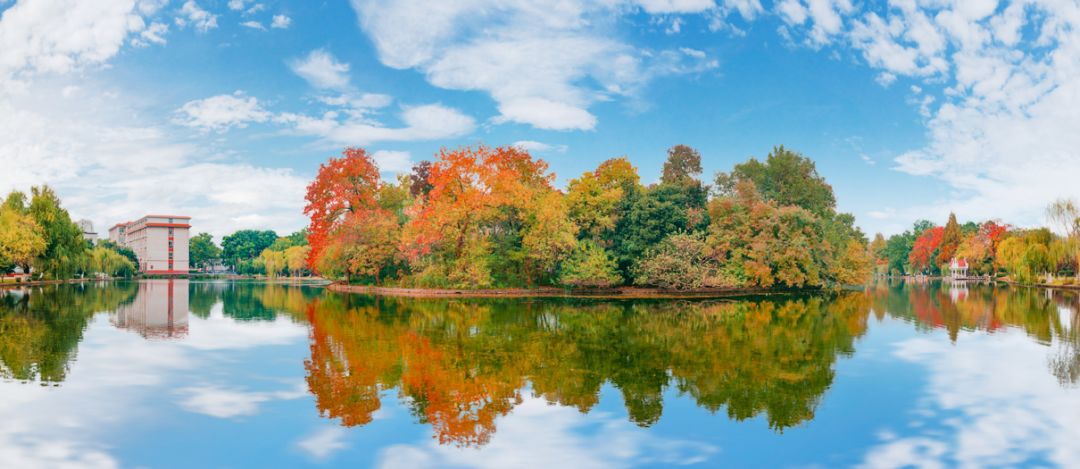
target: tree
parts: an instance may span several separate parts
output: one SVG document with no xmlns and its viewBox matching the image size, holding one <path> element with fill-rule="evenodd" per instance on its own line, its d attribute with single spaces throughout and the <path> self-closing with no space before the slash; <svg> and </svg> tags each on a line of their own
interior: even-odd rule
<svg viewBox="0 0 1080 469">
<path fill-rule="evenodd" d="M 10 206 L 0 207 L 0 265 L 14 265 L 22 268 L 24 272 L 28 272 L 32 262 L 44 253 L 47 247 L 47 243 L 42 229 L 30 215 Z"/>
<path fill-rule="evenodd" d="M 412 167 L 412 172 L 409 176 L 409 194 L 414 198 L 421 198 L 426 197 L 433 187 L 430 181 L 432 162 L 425 160 L 417 163 Z"/>
<path fill-rule="evenodd" d="M 279 236 L 273 231 L 240 230 L 223 238 L 222 245 L 222 256 L 228 264 L 239 270 L 242 261 L 251 261 L 258 257 L 263 251 L 273 245 Z"/>
<path fill-rule="evenodd" d="M 526 254 L 526 273 L 528 285 L 531 286 L 537 275 L 542 275 L 552 280 L 557 272 L 559 263 L 574 249 L 577 243 L 576 235 L 577 227 L 570 221 L 564 195 L 555 191 L 547 191 L 535 201 L 526 214 L 521 246 Z"/>
<path fill-rule="evenodd" d="M 868 253 L 871 257 L 875 270 L 875 274 L 880 275 L 884 275 L 888 274 L 888 266 L 889 262 L 887 249 L 888 244 L 884 237 L 881 233 L 876 233 L 874 238 L 868 248 Z"/>
<path fill-rule="evenodd" d="M 274 278 L 281 274 L 287 267 L 287 263 L 284 251 L 278 251 L 267 248 L 262 251 L 259 257 L 265 270 L 265 274 L 269 277 Z"/>
<path fill-rule="evenodd" d="M 303 274 L 307 265 L 307 260 L 309 256 L 310 246 L 306 245 L 303 245 L 292 246 L 285 250 L 285 256 L 286 262 L 290 275 L 295 276 Z"/>
<path fill-rule="evenodd" d="M 638 284 L 656 286 L 667 289 L 683 290 L 723 285 L 719 277 L 720 266 L 716 259 L 711 256 L 703 234 L 676 233 L 667 237 L 660 243 L 647 251 L 644 260 L 636 266 L 636 280 Z"/>
<path fill-rule="evenodd" d="M 626 199 L 641 190 L 637 171 L 624 156 L 607 160 L 600 164 L 595 171 L 585 173 L 580 177 L 569 182 L 566 197 L 570 218 L 580 230 L 579 236 L 583 239 L 591 239 L 596 242 L 602 242 L 610 238 L 620 218 L 624 215 Z"/>
<path fill-rule="evenodd" d="M 133 265 L 137 266 L 139 263 L 137 256 L 133 250 L 127 247 L 118 244 L 108 239 L 98 239 L 97 245 L 113 251 L 123 256 L 130 261 Z"/>
<path fill-rule="evenodd" d="M 85 263 L 83 257 L 88 246 L 83 238 L 81 228 L 72 221 L 67 211 L 62 208 L 60 200 L 49 186 L 32 187 L 32 195 L 28 212 L 42 230 L 42 234 L 46 242 L 46 247 L 32 263 L 35 270 L 47 278 L 54 279 L 72 278 Z"/>
<path fill-rule="evenodd" d="M 935 260 L 939 256 L 940 249 L 944 236 L 944 227 L 934 227 L 925 231 L 915 239 L 912 249 L 909 255 L 909 262 L 915 272 L 924 273 L 928 271 L 932 272 L 936 269 Z"/>
<path fill-rule="evenodd" d="M 618 266 L 615 260 L 608 251 L 598 244 L 590 240 L 585 240 L 578 243 L 572 254 L 561 266 L 559 282 L 564 285 L 575 287 L 596 288 L 604 288 L 618 285 L 622 279 L 618 271 Z"/>
<path fill-rule="evenodd" d="M 961 228 L 957 221 L 955 214 L 951 213 L 943 231 L 942 240 L 937 258 L 937 263 L 941 266 L 948 265 L 955 256 L 957 250 L 963 238 Z"/>
<path fill-rule="evenodd" d="M 136 265 L 126 257 L 118 252 L 103 246 L 98 246 L 91 249 L 86 257 L 88 264 L 85 269 L 90 272 L 103 274 L 107 276 L 116 277 L 130 277 L 134 275 L 136 271 Z"/>
<path fill-rule="evenodd" d="M 613 238 L 613 248 L 625 278 L 630 282 L 634 277 L 633 271 L 636 263 L 642 259 L 645 251 L 659 243 L 667 236 L 674 233 L 703 231 L 709 224 L 709 216 L 705 209 L 707 194 L 701 186 L 661 184 L 635 194 L 628 200 L 628 206 L 616 227 Z"/>
<path fill-rule="evenodd" d="M 698 178 L 702 172 L 701 157 L 697 150 L 689 146 L 680 144 L 672 147 L 668 150 L 668 156 L 663 166 L 661 180 L 661 184 L 675 184 L 679 185 L 696 184 L 700 184 Z"/>
<path fill-rule="evenodd" d="M 212 236 L 208 233 L 201 233 L 189 239 L 189 258 L 192 266 L 196 268 L 206 268 L 210 260 L 222 258 L 222 250 L 214 242 Z"/>
<path fill-rule="evenodd" d="M 774 201 L 780 206 L 795 205 L 808 210 L 818 216 L 823 216 L 835 211 L 836 203 L 832 188 L 818 173 L 814 162 L 800 154 L 789 150 L 779 145 L 772 150 L 764 163 L 752 158 L 747 162 L 736 165 L 731 173 L 719 173 L 716 178 L 716 187 L 719 195 L 732 195 L 739 181 L 752 181 L 763 198 Z"/>
<path fill-rule="evenodd" d="M 1055 201 L 1048 206 L 1046 212 L 1049 220 L 1060 228 L 1067 238 L 1080 248 L 1080 209 L 1073 199 L 1066 199 L 1062 198 Z M 1080 251 L 1074 254 L 1078 263 L 1076 271 L 1077 279 L 1080 282 Z"/>
<path fill-rule="evenodd" d="M 329 239 L 332 248 L 320 253 L 316 258 L 316 270 L 326 275 L 351 281 L 353 277 L 360 276 L 372 277 L 377 285 L 381 283 L 380 273 L 392 259 L 395 254 L 400 233 L 400 227 L 392 216 L 384 211 L 378 210 L 347 215 L 344 223 L 336 229 Z"/>
<path fill-rule="evenodd" d="M 303 211 L 310 219 L 308 240 L 311 247 L 311 262 L 318 258 L 322 249 L 328 244 L 330 234 L 343 224 L 349 214 L 359 214 L 363 218 L 363 213 L 377 208 L 376 196 L 380 186 L 379 171 L 373 159 L 361 148 L 350 147 L 344 150 L 341 158 L 331 158 L 328 162 L 321 165 L 316 177 L 308 187 L 305 199 L 307 203 Z"/>
</svg>

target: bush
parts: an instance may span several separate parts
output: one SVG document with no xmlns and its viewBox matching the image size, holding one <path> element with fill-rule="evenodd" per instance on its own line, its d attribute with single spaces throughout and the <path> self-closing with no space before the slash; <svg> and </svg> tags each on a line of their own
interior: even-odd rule
<svg viewBox="0 0 1080 469">
<path fill-rule="evenodd" d="M 710 254 L 703 235 L 681 233 L 669 236 L 656 246 L 646 251 L 645 257 L 638 265 L 636 271 L 636 283 L 670 289 L 682 290 L 724 285 L 720 278 L 720 265 Z"/>
<path fill-rule="evenodd" d="M 618 271 L 618 264 L 612 255 L 604 248 L 591 241 L 581 241 L 577 246 L 569 258 L 562 264 L 559 282 L 564 285 L 575 287 L 594 288 L 604 288 L 616 285 L 621 282 L 621 276 Z"/>
</svg>

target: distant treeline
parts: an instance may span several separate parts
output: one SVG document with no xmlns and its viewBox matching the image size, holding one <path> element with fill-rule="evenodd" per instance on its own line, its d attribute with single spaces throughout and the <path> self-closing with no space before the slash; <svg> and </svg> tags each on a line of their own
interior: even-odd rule
<svg viewBox="0 0 1080 469">
<path fill-rule="evenodd" d="M 565 192 L 554 187 L 555 176 L 545 162 L 516 147 L 466 147 L 438 152 L 434 160 L 417 163 L 410 174 L 391 182 L 382 181 L 375 161 L 361 148 L 350 148 L 321 166 L 316 179 L 308 186 L 305 214 L 309 216 L 310 268 L 325 276 L 353 282 L 423 287 L 463 288 L 556 286 L 591 287 L 638 285 L 677 289 L 712 287 L 812 288 L 864 282 L 873 267 L 866 240 L 849 213 L 837 213 L 835 196 L 810 159 L 780 146 L 763 161 L 752 159 L 716 176 L 713 186 L 701 182 L 701 155 L 691 147 L 679 145 L 669 148 L 659 184 L 642 185 L 636 168 L 624 157 L 610 159 L 569 182 Z"/>
<path fill-rule="evenodd" d="M 968 275 L 1008 276 L 1012 280 L 1022 283 L 1044 282 L 1048 278 L 1077 276 L 1078 251 L 1080 253 L 1080 211 L 1073 200 L 1061 199 L 1050 204 L 1046 210 L 1047 219 L 1059 229 L 1060 235 L 1045 227 L 1020 229 L 996 220 L 960 224 L 952 213 L 944 226 L 937 226 L 926 220 L 917 221 L 912 229 L 886 239 L 878 233 L 870 245 L 878 274 L 905 275 L 924 274 L 928 275 L 949 274 L 952 259 L 964 260 L 968 268 Z"/>
</svg>

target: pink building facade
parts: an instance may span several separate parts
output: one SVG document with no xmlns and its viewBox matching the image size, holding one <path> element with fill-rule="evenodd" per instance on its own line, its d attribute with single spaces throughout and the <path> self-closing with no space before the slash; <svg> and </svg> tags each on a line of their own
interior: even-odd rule
<svg viewBox="0 0 1080 469">
<path fill-rule="evenodd" d="M 134 251 L 139 261 L 138 269 L 147 274 L 189 274 L 189 252 L 188 248 L 190 224 L 191 217 L 174 215 L 147 215 L 137 220 L 114 225 L 109 231 L 109 239 Z"/>
</svg>

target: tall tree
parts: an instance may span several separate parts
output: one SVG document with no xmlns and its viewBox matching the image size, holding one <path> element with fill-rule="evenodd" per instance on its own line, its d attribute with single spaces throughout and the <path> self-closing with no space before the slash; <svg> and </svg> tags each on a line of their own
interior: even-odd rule
<svg viewBox="0 0 1080 469">
<path fill-rule="evenodd" d="M 321 165 L 316 177 L 308 187 L 305 199 L 307 203 L 303 211 L 310 219 L 308 239 L 311 249 L 309 262 L 313 263 L 327 243 L 332 232 L 344 223 L 347 215 L 370 211 L 377 207 L 376 196 L 380 186 L 379 171 L 373 159 L 361 148 L 345 148 L 340 158 L 331 158 L 328 162 Z"/>
<path fill-rule="evenodd" d="M 48 278 L 57 279 L 72 278 L 84 263 L 83 257 L 88 246 L 83 238 L 81 228 L 72 221 L 67 211 L 61 207 L 61 201 L 49 186 L 32 187 L 32 195 L 28 212 L 41 229 L 46 242 L 46 247 L 33 263 L 35 269 Z"/>
<path fill-rule="evenodd" d="M 201 233 L 189 239 L 189 258 L 192 266 L 198 268 L 205 268 L 210 260 L 217 259 L 222 257 L 222 250 L 214 242 L 212 236 L 208 233 Z"/>
<path fill-rule="evenodd" d="M 731 173 L 718 173 L 716 179 L 716 190 L 722 195 L 732 195 L 739 181 L 749 180 L 754 183 L 759 193 L 767 200 L 773 200 L 782 206 L 795 205 L 806 209 L 819 216 L 823 216 L 835 211 L 836 203 L 832 188 L 817 171 L 815 163 L 807 157 L 787 149 L 781 145 L 772 150 L 764 163 L 752 158 L 747 162 L 736 165 Z"/>
<path fill-rule="evenodd" d="M 32 262 L 46 251 L 47 245 L 42 229 L 30 215 L 16 208 L 5 205 L 0 208 L 0 266 L 17 266 L 28 272 Z"/>
<path fill-rule="evenodd" d="M 668 155 L 662 169 L 661 183 L 668 184 L 675 184 L 684 185 L 688 184 L 699 183 L 699 177 L 702 172 L 701 157 L 697 150 L 689 146 L 680 144 L 672 147 L 668 150 Z"/>
<path fill-rule="evenodd" d="M 963 239 L 962 231 L 954 213 L 950 213 L 948 221 L 944 228 L 941 243 L 937 260 L 939 266 L 943 266 L 949 264 L 955 255 L 956 251 Z"/>
<path fill-rule="evenodd" d="M 1073 199 L 1066 199 L 1062 198 L 1055 201 L 1048 206 L 1046 212 L 1049 219 L 1053 224 L 1057 225 L 1071 242 L 1076 249 L 1074 255 L 1078 264 L 1076 270 L 1078 282 L 1080 279 L 1080 209 L 1077 204 Z"/>
<path fill-rule="evenodd" d="M 223 238 L 222 245 L 222 256 L 228 264 L 235 268 L 239 267 L 242 261 L 249 261 L 258 257 L 263 251 L 271 246 L 279 238 L 274 231 L 266 230 L 262 231 L 252 230 L 241 230 Z"/>
<path fill-rule="evenodd" d="M 595 171 L 585 173 L 580 177 L 569 182 L 566 197 L 571 220 L 578 226 L 581 238 L 601 243 L 609 240 L 616 225 L 626 208 L 625 199 L 642 190 L 637 171 L 624 156 L 607 160 L 600 164 Z"/>
</svg>

